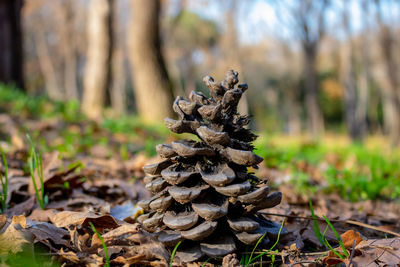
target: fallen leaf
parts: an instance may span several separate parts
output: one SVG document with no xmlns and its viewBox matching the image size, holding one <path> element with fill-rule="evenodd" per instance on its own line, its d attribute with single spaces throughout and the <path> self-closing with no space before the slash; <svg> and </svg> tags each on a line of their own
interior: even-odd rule
<svg viewBox="0 0 400 267">
<path fill-rule="evenodd" d="M 59 256 L 75 264 L 77 264 L 81 261 L 80 260 L 76 253 L 71 251 L 65 252 L 64 251 L 62 247 L 58 253 Z"/>
<path fill-rule="evenodd" d="M 2 214 L 1 216 L 0 214 L 0 232 L 5 225 L 6 225 L 7 219 L 7 215 Z"/>
<path fill-rule="evenodd" d="M 98 215 L 91 212 L 81 212 L 67 211 L 63 211 L 58 213 L 50 219 L 57 227 L 66 227 L 69 225 L 77 225 L 88 226 L 91 221 L 99 232 L 103 232 L 104 229 L 113 229 L 118 227 L 119 225 L 113 217 L 109 215 Z"/>
<path fill-rule="evenodd" d="M 119 264 L 128 265 L 128 266 L 132 264 L 136 264 L 143 260 L 145 260 L 146 256 L 144 255 L 137 255 L 135 256 L 126 258 L 122 256 L 118 256 L 118 257 L 111 261 L 111 263 L 115 264 Z"/>
<path fill-rule="evenodd" d="M 12 219 L 11 224 L 19 224 L 22 228 L 26 229 L 27 224 L 26 217 L 23 215 L 15 215 L 17 216 L 13 216 Z"/>
<path fill-rule="evenodd" d="M 376 266 L 396 266 L 400 265 L 400 238 L 391 238 L 387 239 L 378 239 L 362 241 L 356 246 L 356 250 L 360 251 L 360 255 L 354 258 L 352 262 L 357 266 L 367 266 L 371 267 Z"/>
<path fill-rule="evenodd" d="M 52 209 L 40 210 L 42 209 L 36 209 L 32 211 L 32 212 L 27 218 L 31 220 L 36 221 L 46 222 L 50 221 L 50 218 L 54 216 L 56 213 L 56 211 Z"/>
<path fill-rule="evenodd" d="M 167 263 L 169 259 L 169 253 L 166 249 L 162 243 L 154 239 L 152 235 L 142 230 L 138 224 L 123 224 L 121 226 L 102 235 L 102 237 L 107 246 L 120 245 L 129 246 L 132 252 L 138 255 L 145 255 L 147 260 L 154 259 L 158 259 L 165 263 Z M 95 234 L 92 240 L 92 248 L 100 247 L 101 243 Z"/>
<path fill-rule="evenodd" d="M 36 201 L 36 197 L 35 196 L 31 196 L 30 198 L 25 201 L 18 204 L 11 208 L 6 210 L 5 214 L 10 215 L 8 216 L 17 215 L 27 215 L 32 209 L 35 205 Z"/>
<path fill-rule="evenodd" d="M 49 247 L 53 247 L 47 242 L 50 241 L 57 245 L 61 245 L 66 247 L 70 247 L 69 242 L 64 237 L 68 236 L 70 234 L 67 230 L 60 228 L 57 227 L 52 224 L 44 222 L 34 223 L 29 229 L 29 233 L 30 231 L 34 236 L 34 241 L 37 242 L 41 242 L 49 246 Z"/>
<path fill-rule="evenodd" d="M 10 225 L 6 228 L 4 232 L 0 234 L 0 256 L 9 252 L 14 253 L 21 252 L 28 248 L 32 248 L 33 240 L 33 236 L 28 230 L 23 228 L 20 224 L 22 220 L 21 218 L 17 218 L 11 221 Z"/>
<path fill-rule="evenodd" d="M 356 241 L 355 245 L 357 245 L 363 240 L 359 232 L 355 232 L 354 230 L 349 230 L 347 231 L 341 235 L 341 237 L 344 247 L 348 248 L 352 248 L 353 246 L 354 240 Z"/>
</svg>

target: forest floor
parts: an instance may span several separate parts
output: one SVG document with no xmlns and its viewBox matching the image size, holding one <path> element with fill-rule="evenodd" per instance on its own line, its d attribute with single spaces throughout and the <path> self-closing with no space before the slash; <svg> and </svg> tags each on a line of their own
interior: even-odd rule
<svg viewBox="0 0 400 267">
<path fill-rule="evenodd" d="M 163 126 L 147 126 L 134 118 L 104 119 L 101 123 L 83 119 L 75 103 L 52 103 L 43 98 L 31 98 L 9 90 L 0 90 L 0 144 L 5 153 L 8 169 L 7 207 L 0 216 L 0 266 L 104 266 L 109 262 L 111 266 L 170 266 L 171 252 L 134 222 L 140 210 L 135 204 L 151 195 L 144 187 L 142 167 L 159 159 L 155 156 L 155 144 L 176 139 L 177 135 L 170 135 Z M 326 142 L 312 143 L 300 138 L 294 139 L 261 135 L 256 143 L 257 151 L 265 160 L 255 172 L 258 177 L 268 180 L 272 189 L 282 191 L 284 197 L 281 204 L 274 208 L 262 211 L 265 217 L 282 224 L 289 233 L 281 236 L 275 246 L 264 248 L 255 246 L 246 248 L 222 259 L 206 259 L 186 266 L 240 266 L 280 266 L 331 266 L 337 264 L 352 266 L 400 266 L 400 156 L 397 150 L 383 149 L 384 144 L 374 139 L 365 145 L 350 145 L 341 138 L 328 138 Z M 37 175 L 37 167 L 33 173 L 34 180 L 30 172 L 30 162 L 35 163 L 32 152 L 32 147 L 41 152 L 43 175 Z M 173 266 L 180 266 L 178 258 L 172 258 Z M 4 176 L 5 170 L 3 163 L 0 173 Z M 30 144 L 27 135 L 33 140 Z"/>
</svg>

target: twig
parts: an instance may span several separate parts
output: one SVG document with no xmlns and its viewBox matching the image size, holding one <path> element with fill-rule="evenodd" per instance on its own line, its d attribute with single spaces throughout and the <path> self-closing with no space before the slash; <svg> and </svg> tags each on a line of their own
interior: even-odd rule
<svg viewBox="0 0 400 267">
<path fill-rule="evenodd" d="M 315 263 L 315 261 L 298 261 L 300 262 L 296 262 L 289 265 L 291 267 L 295 266 L 296 264 L 311 263 Z"/>
<path fill-rule="evenodd" d="M 298 255 L 303 256 L 311 256 L 326 255 L 329 253 L 329 249 L 328 251 L 316 252 L 309 252 L 301 253 Z M 290 253 L 285 252 L 287 251 L 277 252 L 270 251 L 267 254 L 279 256 L 286 256 L 290 254 Z M 254 252 L 254 254 L 261 254 L 269 250 L 264 249 L 264 250 Z M 252 252 L 243 252 L 240 254 L 249 254 Z"/>
<path fill-rule="evenodd" d="M 350 267 L 351 267 L 353 258 L 355 253 L 356 239 L 353 240 L 352 250 L 349 258 L 349 262 L 347 266 Z"/>
<path fill-rule="evenodd" d="M 379 227 L 374 226 L 360 222 L 352 220 L 347 220 L 343 221 L 343 222 L 354 225 L 360 226 L 366 228 L 372 229 L 378 231 L 393 235 L 399 237 L 400 237 L 400 234 L 389 230 L 379 228 Z"/>
<path fill-rule="evenodd" d="M 393 235 L 394 236 L 400 237 L 400 234 L 389 230 L 384 229 L 364 223 L 352 220 L 344 220 L 330 219 L 331 222 L 338 222 L 345 223 L 371 229 L 381 232 Z M 324 219 L 318 218 L 313 218 L 309 216 L 303 216 L 289 215 L 273 213 L 265 212 L 258 212 L 265 215 L 284 217 L 301 219 L 312 220 L 324 221 Z"/>
</svg>

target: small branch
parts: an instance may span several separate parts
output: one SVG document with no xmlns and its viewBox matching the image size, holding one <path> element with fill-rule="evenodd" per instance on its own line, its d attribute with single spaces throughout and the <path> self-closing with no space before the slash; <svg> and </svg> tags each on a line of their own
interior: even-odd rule
<svg viewBox="0 0 400 267">
<path fill-rule="evenodd" d="M 355 253 L 356 239 L 354 239 L 353 242 L 352 246 L 352 250 L 349 258 L 349 262 L 347 266 L 350 267 L 351 267 L 353 258 Z"/>
<path fill-rule="evenodd" d="M 345 223 L 362 227 L 375 230 L 381 232 L 393 235 L 393 236 L 400 237 L 400 234 L 389 230 L 382 229 L 378 227 L 374 226 L 364 223 L 352 220 L 344 220 L 328 219 L 332 222 L 338 222 Z M 289 215 L 273 213 L 265 212 L 258 212 L 265 215 L 266 215 L 283 217 L 301 219 L 312 220 L 325 221 L 324 219 L 318 218 L 313 218 L 309 216 L 303 216 Z"/>
</svg>

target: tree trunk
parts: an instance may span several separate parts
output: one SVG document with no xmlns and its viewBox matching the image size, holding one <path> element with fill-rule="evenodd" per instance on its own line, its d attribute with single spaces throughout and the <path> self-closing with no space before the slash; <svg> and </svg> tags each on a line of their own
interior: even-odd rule
<svg viewBox="0 0 400 267">
<path fill-rule="evenodd" d="M 343 45 L 342 52 L 342 58 L 341 62 L 342 66 L 341 68 L 342 72 L 342 81 L 344 85 L 344 92 L 345 106 L 344 104 L 345 111 L 345 115 L 346 125 L 352 140 L 360 140 L 362 139 L 360 130 L 356 116 L 357 102 L 356 74 L 354 68 L 354 60 L 352 40 L 348 39 L 348 43 Z"/>
<path fill-rule="evenodd" d="M 388 82 L 387 86 L 382 87 L 383 91 L 384 117 L 384 129 L 389 135 L 392 144 L 396 146 L 399 142 L 400 136 L 400 106 L 399 95 L 396 93 L 399 88 L 397 65 L 395 61 L 395 56 L 393 52 L 393 40 L 389 30 L 387 26 L 383 26 L 381 29 L 381 47 L 386 69 L 386 71 Z"/>
<path fill-rule="evenodd" d="M 82 110 L 89 118 L 96 119 L 100 118 L 102 109 L 104 105 L 106 96 L 106 91 L 110 84 L 111 80 L 111 66 L 112 44 L 112 0 L 91 0 L 89 5 L 88 24 L 87 32 L 88 36 L 88 44 L 86 70 L 84 80 L 84 88 L 82 104 Z"/>
<path fill-rule="evenodd" d="M 59 85 L 57 77 L 57 73 L 55 69 L 46 39 L 46 34 L 43 30 L 43 24 L 39 23 L 41 24 L 37 24 L 37 31 L 34 35 L 34 37 L 39 64 L 44 80 L 44 85 L 46 92 L 50 99 L 59 101 L 63 100 L 63 95 Z"/>
<path fill-rule="evenodd" d="M 161 50 L 161 43 L 159 29 L 159 20 L 161 5 L 159 0 L 131 0 L 132 15 L 130 26 L 130 48 L 131 53 L 130 58 L 133 71 L 134 83 L 134 90 L 137 108 L 139 114 L 145 121 L 152 122 L 157 122 L 161 121 L 166 117 L 172 115 L 171 103 L 173 102 L 172 88 L 167 72 Z"/>
<path fill-rule="evenodd" d="M 23 4 L 23 0 L 0 0 L 0 31 L 1 35 L 0 42 L 0 82 L 7 83 L 14 83 L 19 89 L 24 89 L 23 70 L 23 57 L 22 44 L 21 9 Z"/>
<path fill-rule="evenodd" d="M 399 69 L 396 60 L 394 50 L 395 43 L 393 34 L 391 32 L 390 27 L 383 22 L 382 17 L 381 2 L 378 0 L 374 0 L 377 7 L 377 11 L 376 15 L 380 30 L 380 41 L 381 51 L 386 70 L 387 83 L 383 84 L 382 89 L 384 120 L 384 130 L 389 135 L 392 145 L 398 145 L 400 138 L 400 95 L 398 92 L 400 85 L 400 81 L 398 77 L 398 71 Z"/>
<path fill-rule="evenodd" d="M 221 45 L 223 49 L 224 57 L 224 61 L 226 66 L 224 72 L 225 72 L 231 69 L 238 71 L 242 76 L 238 78 L 243 80 L 244 72 L 242 68 L 243 64 L 243 59 L 240 52 L 239 47 L 239 41 L 237 29 L 235 23 L 238 16 L 238 8 L 239 0 L 230 0 L 223 2 L 225 11 L 225 21 L 226 29 L 224 34 L 221 39 Z M 240 114 L 245 115 L 249 115 L 249 108 L 247 95 L 245 92 L 242 96 L 238 106 L 238 110 Z"/>
<path fill-rule="evenodd" d="M 356 120 L 359 121 L 359 129 L 361 138 L 363 138 L 367 135 L 368 131 L 368 125 L 367 121 L 368 117 L 369 91 L 369 86 L 371 79 L 370 60 L 368 50 L 370 44 L 368 37 L 370 32 L 369 27 L 369 23 L 368 18 L 370 14 L 367 1 L 363 1 L 362 4 L 363 18 L 364 16 L 363 23 L 365 28 L 365 32 L 361 36 L 360 43 L 360 47 L 358 55 L 361 60 L 361 67 L 360 74 L 358 78 L 358 96 L 356 114 Z"/>
<path fill-rule="evenodd" d="M 358 105 L 364 101 L 365 95 L 361 95 L 357 87 L 357 76 L 355 68 L 356 61 L 354 41 L 352 37 L 348 11 L 344 8 L 343 13 L 343 24 L 347 39 L 347 43 L 343 44 L 341 56 L 342 54 L 341 60 L 342 80 L 345 89 L 344 93 L 345 103 L 345 118 L 348 131 L 352 140 L 362 141 L 364 134 L 363 126 L 366 119 L 365 114 L 361 114 L 362 108 Z M 360 103 L 359 99 L 362 100 Z"/>
<path fill-rule="evenodd" d="M 314 140 L 318 139 L 321 134 L 323 134 L 324 128 L 324 124 L 323 119 L 322 112 L 318 103 L 318 83 L 316 67 L 316 61 L 317 47 L 314 45 L 303 44 L 304 54 L 305 74 L 306 104 L 306 108 L 308 124 L 308 128 Z"/>
<path fill-rule="evenodd" d="M 126 82 L 125 84 L 126 79 L 125 74 L 124 63 L 123 52 L 121 48 L 119 49 L 114 49 L 113 54 L 112 74 L 113 76 L 110 95 L 111 99 L 111 105 L 113 110 L 117 115 L 121 115 L 126 113 L 126 94 L 125 90 Z"/>
<path fill-rule="evenodd" d="M 64 93 L 67 100 L 78 100 L 79 96 L 77 84 L 77 64 L 76 43 L 75 39 L 70 37 L 74 35 L 74 28 L 73 30 L 74 20 L 73 3 L 68 1 L 64 1 L 60 7 L 62 18 L 64 25 L 63 29 L 61 29 L 61 34 L 63 55 L 65 64 L 64 67 Z"/>
</svg>

